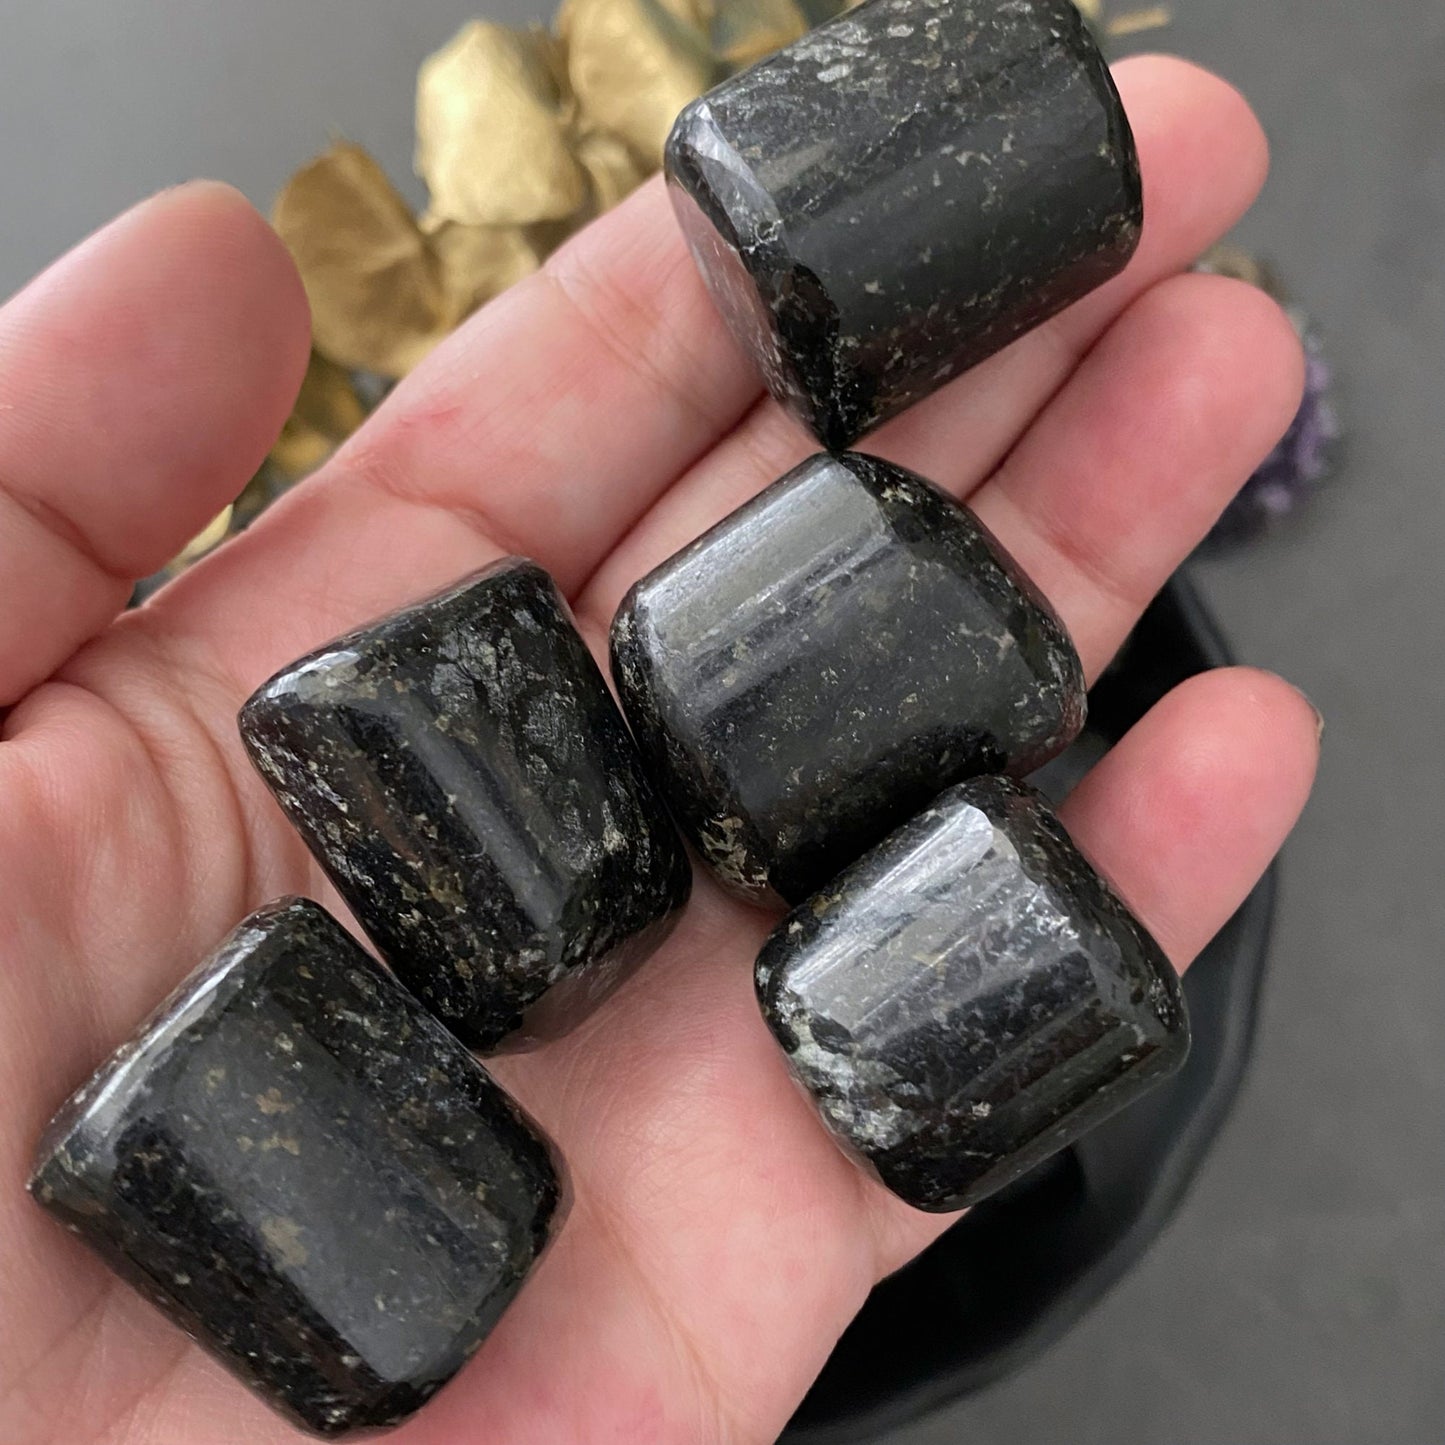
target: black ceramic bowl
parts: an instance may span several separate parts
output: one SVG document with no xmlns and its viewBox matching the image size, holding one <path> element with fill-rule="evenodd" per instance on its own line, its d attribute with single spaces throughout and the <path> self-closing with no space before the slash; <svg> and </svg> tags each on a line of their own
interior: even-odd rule
<svg viewBox="0 0 1445 1445">
<path fill-rule="evenodd" d="M 1132 1265 L 1173 1214 L 1234 1100 L 1248 1059 L 1273 910 L 1274 878 L 1270 873 L 1192 967 L 1184 980 L 1193 1029 L 1193 1050 L 1184 1068 L 1139 1103 L 972 1211 L 914 1262 L 878 1286 L 842 1339 L 782 1438 L 797 1445 L 875 1441 L 881 1432 L 922 1416 L 1017 1369 L 1077 1322 Z M 1189 676 L 1233 661 L 1216 624 L 1188 580 L 1177 575 L 1146 613 L 1126 647 L 1091 693 L 1089 727 L 1073 749 L 1035 781 L 1057 797 L 1167 692 Z"/>
</svg>

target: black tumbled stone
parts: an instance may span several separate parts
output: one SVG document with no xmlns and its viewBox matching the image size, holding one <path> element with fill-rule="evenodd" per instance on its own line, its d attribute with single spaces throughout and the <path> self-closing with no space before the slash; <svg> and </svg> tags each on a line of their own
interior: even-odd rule
<svg viewBox="0 0 1445 1445">
<path fill-rule="evenodd" d="M 972 514 L 922 478 L 888 463 L 856 453 L 811 458 L 639 582 L 624 601 L 612 629 L 613 674 L 633 729 L 680 822 L 725 882 L 738 892 L 799 901 L 954 781 L 988 771 L 1030 772 L 1067 745 L 1082 725 L 1086 704 L 1081 666 L 1065 629 L 1032 585 Z"/>
<path fill-rule="evenodd" d="M 551 578 L 533 563 L 508 558 L 435 597 L 339 639 L 287 668 L 260 689 L 241 711 L 240 728 L 252 760 L 361 923 L 400 978 L 469 1045 L 523 1047 L 571 1028 L 664 939 L 691 889 L 690 863 L 603 679 Z"/>
<path fill-rule="evenodd" d="M 1177 975 L 1162 951 L 1068 838 L 1039 793 L 1006 778 L 982 778 L 954 787 L 783 921 L 769 938 L 757 960 L 756 985 L 765 1017 L 826 1123 L 850 1153 L 908 1203 L 926 1210 L 954 1210 L 976 1203 L 1077 1138 L 1180 1067 L 1188 1051 L 1188 1025 Z"/>
<path fill-rule="evenodd" d="M 304 1428 L 331 1437 L 402 1421 L 448 1381 L 489 1333 L 562 1219 L 564 1199 L 558 1161 L 546 1140 L 454 1038 L 315 903 L 291 898 L 250 916 L 59 1112 L 42 1141 L 30 1189 L 37 1199 L 261 1396 Z"/>
<path fill-rule="evenodd" d="M 869 0 L 710 91 L 683 111 L 667 144 L 666 164 L 674 205 L 705 279 L 732 330 L 754 357 L 773 393 L 830 448 L 839 449 L 1114 276 L 1133 253 L 1142 225 L 1142 191 L 1133 137 L 1107 68 L 1072 0 Z"/>
</svg>

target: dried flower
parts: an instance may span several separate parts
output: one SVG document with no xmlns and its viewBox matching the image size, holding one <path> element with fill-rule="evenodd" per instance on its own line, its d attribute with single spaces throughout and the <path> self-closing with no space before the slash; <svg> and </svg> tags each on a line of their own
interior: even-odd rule
<svg viewBox="0 0 1445 1445">
<path fill-rule="evenodd" d="M 367 411 L 355 388 L 351 373 L 314 351 L 294 408 L 271 455 L 271 460 L 288 478 L 297 479 L 315 469 L 364 421 Z"/>
<path fill-rule="evenodd" d="M 314 345 L 323 356 L 344 367 L 368 370 L 392 377 L 403 375 L 460 320 L 443 279 L 440 261 L 410 210 L 375 161 L 358 146 L 337 143 L 297 173 L 278 197 L 272 219 L 298 265 L 312 311 Z"/>
<path fill-rule="evenodd" d="M 718 57 L 731 68 L 743 68 L 769 55 L 803 35 L 809 27 L 805 16 L 794 0 L 729 0 L 712 17 L 710 27 L 711 45 Z"/>
<path fill-rule="evenodd" d="M 596 131 L 581 137 L 577 143 L 577 157 L 589 179 L 593 214 L 601 214 L 615 205 L 645 180 L 648 173 L 639 163 L 624 143 L 606 132 Z"/>
<path fill-rule="evenodd" d="M 620 138 L 642 164 L 654 170 L 661 164 L 663 143 L 678 112 L 723 73 L 709 46 L 708 36 L 699 26 L 655 0 L 565 0 L 556 23 L 566 51 L 568 76 L 587 124 Z"/>
<path fill-rule="evenodd" d="M 1117 39 L 1167 26 L 1172 18 L 1168 5 L 1158 4 L 1137 8 L 1114 15 L 1105 0 L 1073 0 L 1076 6 L 1090 26 L 1106 39 Z"/>
<path fill-rule="evenodd" d="M 440 265 L 443 283 L 448 297 L 448 311 L 460 321 L 518 280 L 535 271 L 540 263 L 539 249 L 520 227 L 470 226 L 424 216 L 421 224 Z"/>
<path fill-rule="evenodd" d="M 558 41 L 539 28 L 517 31 L 477 20 L 464 27 L 452 41 L 423 64 L 417 83 L 415 168 L 429 188 L 433 217 L 470 226 L 522 225 L 567 218 L 579 210 L 586 199 L 586 177 L 571 148 L 569 134 L 571 102 L 564 89 L 564 65 Z"/>
</svg>

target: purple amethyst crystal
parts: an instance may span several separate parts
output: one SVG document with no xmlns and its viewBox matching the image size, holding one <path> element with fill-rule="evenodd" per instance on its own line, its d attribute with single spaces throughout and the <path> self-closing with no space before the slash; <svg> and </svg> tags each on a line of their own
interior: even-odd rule
<svg viewBox="0 0 1445 1445">
<path fill-rule="evenodd" d="M 1325 357 L 1320 336 L 1306 317 L 1292 309 L 1291 314 L 1306 352 L 1306 376 L 1302 403 L 1288 430 L 1229 505 L 1210 535 L 1210 543 L 1225 544 L 1245 539 L 1279 521 L 1312 495 L 1331 470 L 1341 427 L 1332 397 L 1333 369 Z"/>
</svg>

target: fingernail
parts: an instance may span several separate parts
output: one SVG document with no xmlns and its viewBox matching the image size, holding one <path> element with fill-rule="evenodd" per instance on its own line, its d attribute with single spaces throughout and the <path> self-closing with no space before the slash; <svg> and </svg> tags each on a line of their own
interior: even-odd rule
<svg viewBox="0 0 1445 1445">
<path fill-rule="evenodd" d="M 1322 741 L 1325 730 L 1325 720 L 1321 710 L 1304 690 L 1296 684 L 1290 683 L 1294 689 L 1310 708 L 1316 718 L 1316 725 L 1317 741 Z"/>
</svg>

